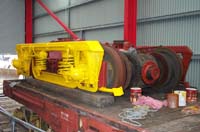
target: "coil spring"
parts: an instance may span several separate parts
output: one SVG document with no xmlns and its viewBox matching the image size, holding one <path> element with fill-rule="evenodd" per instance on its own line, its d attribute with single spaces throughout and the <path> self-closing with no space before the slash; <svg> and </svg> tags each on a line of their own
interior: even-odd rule
<svg viewBox="0 0 200 132">
<path fill-rule="evenodd" d="M 69 56 L 62 59 L 62 61 L 60 61 L 58 66 L 59 70 L 58 71 L 60 72 L 65 71 L 69 71 L 72 66 L 74 66 L 74 57 L 70 55 Z"/>
<path fill-rule="evenodd" d="M 47 59 L 41 58 L 35 58 L 36 66 L 37 67 L 41 70 L 46 70 L 47 69 L 46 60 Z"/>
</svg>

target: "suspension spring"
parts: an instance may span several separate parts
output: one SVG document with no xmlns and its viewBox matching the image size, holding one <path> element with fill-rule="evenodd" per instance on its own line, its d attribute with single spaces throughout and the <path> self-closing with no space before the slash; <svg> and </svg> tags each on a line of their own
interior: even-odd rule
<svg viewBox="0 0 200 132">
<path fill-rule="evenodd" d="M 42 58 L 37 58 L 39 57 L 35 58 L 36 66 L 37 67 L 41 70 L 46 70 L 47 68 L 46 63 L 46 59 Z"/>
<path fill-rule="evenodd" d="M 74 57 L 71 55 L 66 56 L 68 57 L 63 57 L 62 61 L 60 61 L 58 66 L 59 70 L 58 68 L 58 73 L 60 73 L 65 72 L 70 70 L 70 68 L 74 66 Z"/>
</svg>

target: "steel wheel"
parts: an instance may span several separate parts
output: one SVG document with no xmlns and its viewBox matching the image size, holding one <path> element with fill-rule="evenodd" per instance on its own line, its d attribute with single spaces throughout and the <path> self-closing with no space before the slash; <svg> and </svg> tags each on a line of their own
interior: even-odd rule
<svg viewBox="0 0 200 132">
<path fill-rule="evenodd" d="M 160 78 L 154 86 L 154 89 L 159 92 L 172 92 L 177 86 L 181 78 L 182 74 L 182 64 L 179 57 L 176 54 L 176 53 L 171 50 L 170 49 L 161 47 L 162 48 L 158 48 L 153 51 L 152 54 L 156 59 L 158 63 L 161 73 Z"/>
<path fill-rule="evenodd" d="M 131 81 L 133 69 L 133 65 L 132 64 L 129 60 L 127 56 L 123 53 L 120 53 L 120 55 L 123 61 L 124 61 L 126 72 L 126 76 L 124 84 L 123 88 L 124 86 L 124 89 L 128 88 L 129 85 Z"/>
<path fill-rule="evenodd" d="M 103 62 L 104 60 L 107 64 L 107 82 L 106 80 L 107 84 L 106 87 L 110 88 L 115 87 L 124 86 L 125 80 L 125 76 L 126 70 L 125 72 L 125 67 L 124 63 L 119 54 L 118 51 L 117 51 L 113 48 L 107 45 L 102 45 L 104 49 L 104 55 Z"/>
<path fill-rule="evenodd" d="M 141 68 L 139 58 L 140 57 L 136 54 L 128 54 L 128 58 L 132 64 L 132 75 L 131 80 L 129 86 L 130 87 L 140 86 L 140 84 L 139 84 L 141 81 Z"/>
</svg>

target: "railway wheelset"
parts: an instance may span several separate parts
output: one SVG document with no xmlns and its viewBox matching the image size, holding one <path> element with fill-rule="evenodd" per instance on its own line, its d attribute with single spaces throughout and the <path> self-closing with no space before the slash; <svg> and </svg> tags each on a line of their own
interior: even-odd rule
<svg viewBox="0 0 200 132">
<path fill-rule="evenodd" d="M 183 73 L 183 65 L 181 60 L 181 56 L 177 55 L 174 51 L 169 48 L 161 46 L 149 48 L 145 51 L 140 49 L 130 48 L 128 50 L 124 50 L 118 49 L 107 44 L 103 45 L 104 51 L 104 57 L 103 61 L 107 62 L 107 87 L 115 87 L 122 86 L 124 90 L 133 87 L 140 87 L 150 92 L 158 92 L 160 93 L 171 92 L 176 89 L 181 81 Z"/>
</svg>

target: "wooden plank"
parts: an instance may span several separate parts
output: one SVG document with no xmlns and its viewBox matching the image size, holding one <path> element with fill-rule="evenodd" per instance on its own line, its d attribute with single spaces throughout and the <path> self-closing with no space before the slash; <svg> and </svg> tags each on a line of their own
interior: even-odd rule
<svg viewBox="0 0 200 132">
<path fill-rule="evenodd" d="M 26 86 L 29 88 L 34 89 L 39 89 L 45 92 L 46 91 L 53 93 L 54 96 L 58 96 L 57 95 L 72 99 L 72 100 L 76 100 L 86 104 L 91 105 L 97 107 L 105 107 L 113 104 L 114 102 L 114 96 L 113 96 L 109 94 L 96 92 L 96 93 L 89 92 L 78 89 L 73 89 L 60 86 L 50 83 L 49 83 L 42 81 L 30 78 L 28 80 L 27 78 L 24 84 L 23 81 L 19 84 L 16 85 L 21 86 Z M 27 81 L 30 84 L 28 85 L 27 85 Z M 35 87 L 32 87 L 33 86 Z"/>
<path fill-rule="evenodd" d="M 198 115 L 194 115 L 196 116 L 188 116 L 183 118 L 171 120 L 171 121 L 163 123 L 159 125 L 150 127 L 149 130 L 153 132 L 196 132 L 200 131 L 200 116 Z"/>
<path fill-rule="evenodd" d="M 172 120 L 175 120 L 179 118 L 185 117 L 185 115 L 181 113 L 181 109 L 183 108 L 171 109 L 167 108 L 163 108 L 157 112 L 153 112 L 149 113 L 149 114 L 145 119 L 141 121 L 142 123 L 143 125 L 144 123 L 145 128 L 152 127 L 150 126 L 155 126 L 166 123 Z"/>
</svg>

